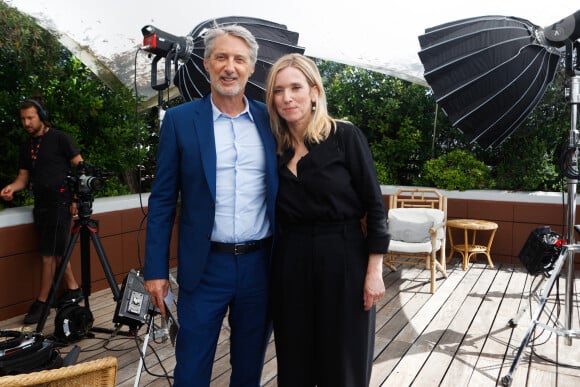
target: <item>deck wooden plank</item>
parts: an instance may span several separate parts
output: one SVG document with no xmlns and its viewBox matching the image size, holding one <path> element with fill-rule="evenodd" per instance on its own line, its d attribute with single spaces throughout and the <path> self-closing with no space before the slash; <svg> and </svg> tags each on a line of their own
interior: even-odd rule
<svg viewBox="0 0 580 387">
<path fill-rule="evenodd" d="M 393 332 L 393 336 L 388 345 L 375 360 L 371 380 L 371 386 L 388 385 L 406 385 L 395 381 L 391 381 L 391 374 L 394 380 L 405 372 L 408 364 L 401 368 L 403 372 L 393 372 L 399 362 L 406 359 L 406 353 L 411 346 L 414 351 L 422 348 L 422 343 L 414 342 L 422 333 L 427 325 L 454 291 L 465 275 L 463 271 L 449 272 L 447 279 L 440 284 L 435 294 L 428 293 L 429 283 L 424 284 L 427 293 L 416 294 L 412 303 L 407 304 L 400 312 L 400 325 L 402 329 Z M 416 355 L 412 351 L 411 355 Z"/>
<path fill-rule="evenodd" d="M 511 272 L 505 271 L 497 270 L 488 289 L 481 289 L 482 293 L 473 293 L 468 296 L 476 303 L 480 298 L 482 301 L 461 343 L 459 348 L 452 361 L 449 368 L 442 381 L 441 386 L 465 386 L 470 385 L 470 381 L 474 372 L 477 372 L 477 364 L 482 354 L 483 349 L 491 330 L 496 315 L 508 284 L 511 276 Z M 489 269 L 485 274 L 491 273 Z M 468 298 L 467 302 L 471 302 Z"/>
<path fill-rule="evenodd" d="M 513 362 L 515 353 L 528 326 L 530 310 L 525 311 L 515 329 L 508 326 L 508 322 L 517 316 L 517 311 L 527 304 L 532 277 L 516 265 L 500 264 L 497 271 L 488 269 L 482 261 L 471 264 L 468 271 L 461 270 L 459 260 L 453 260 L 448 268 L 449 279 L 437 280 L 437 291 L 433 296 L 429 292 L 429 272 L 423 268 L 401 265 L 396 272 L 384 269 L 386 295 L 377 305 L 375 356 L 371 386 L 476 386 L 491 387 L 499 384 Z M 526 348 L 513 379 L 512 387 L 549 387 L 574 386 L 580 384 L 580 339 L 572 339 L 572 345 L 566 345 L 563 337 L 553 334 L 548 340 L 537 339 L 535 350 L 547 360 L 530 355 L 530 349 Z M 76 343 L 64 346 L 60 351 L 65 356 L 75 344 L 82 347 L 78 362 L 114 355 L 119 361 L 117 386 L 129 387 L 134 385 L 140 358 L 139 353 L 148 326 L 142 326 L 135 337 L 99 332 Z M 158 340 L 150 341 L 145 358 L 148 370 L 157 375 L 151 375 L 144 370 L 139 376 L 140 386 L 154 387 L 171 386 L 163 374 L 171 375 L 175 364 L 174 349 L 168 340 Z M 212 387 L 228 386 L 231 369 L 229 365 L 229 328 L 225 319 L 219 338 L 212 376 Z M 110 288 L 91 294 L 89 299 L 95 327 L 112 330 L 115 305 Z M 273 337 L 268 346 L 262 378 L 263 387 L 277 387 L 275 347 Z M 0 329 L 22 329 L 22 315 L 0 322 Z M 43 332 L 48 338 L 53 334 L 56 311 L 52 309 Z M 574 302 L 574 329 L 578 330 L 580 308 L 575 295 Z M 545 309 L 552 309 L 557 298 L 554 290 Z M 560 299 L 563 316 L 563 285 L 562 281 Z M 580 279 L 576 279 L 576 289 L 580 289 Z M 121 326 L 121 333 L 126 333 L 126 327 Z M 535 300 L 528 309 L 533 310 Z M 29 331 L 36 326 L 26 326 Z M 566 364 L 576 365 L 569 369 Z"/>
<path fill-rule="evenodd" d="M 558 339 L 556 334 L 543 329 L 541 325 L 538 325 L 535 332 L 534 338 L 530 344 L 529 350 L 534 366 L 529 368 L 528 379 L 536 381 L 541 385 L 546 386 L 553 386 L 557 385 L 556 374 L 556 364 L 558 360 L 558 348 L 557 344 Z M 561 307 L 562 313 L 564 309 L 563 303 L 556 302 L 552 296 L 546 304 L 545 310 L 549 310 L 554 318 L 557 319 L 556 313 L 556 309 Z M 540 319 L 540 323 L 548 323 L 548 318 Z M 563 321 L 563 312 L 561 317 Z M 563 302 L 563 294 L 561 299 Z"/>
<path fill-rule="evenodd" d="M 469 327 L 478 309 L 482 298 L 471 295 L 477 295 L 486 292 L 496 274 L 495 270 L 489 269 L 484 264 L 471 264 L 468 269 L 468 273 L 464 278 L 460 286 L 455 289 L 454 293 L 457 293 L 459 308 L 448 326 L 442 331 L 442 335 L 422 368 L 417 374 L 412 385 L 422 386 L 429 382 L 439 384 L 445 375 L 464 338 Z"/>
<path fill-rule="evenodd" d="M 520 316 L 515 327 L 508 331 L 510 333 L 506 340 L 506 351 L 503 364 L 500 370 L 498 383 L 502 383 L 503 379 L 509 376 L 509 371 L 513 365 L 515 358 L 529 326 L 530 318 L 530 293 L 535 287 L 533 282 L 535 279 L 527 274 L 525 270 L 520 269 L 512 279 L 516 282 L 517 286 L 514 290 L 513 297 L 519 301 L 518 309 L 509 310 L 502 308 L 502 320 L 508 322 L 513 321 L 514 317 Z M 513 387 L 526 386 L 528 382 L 527 374 L 528 374 L 530 358 L 529 353 L 524 349 L 521 355 L 520 360 L 514 373 L 511 375 Z M 521 316 L 521 309 L 526 312 Z"/>
<path fill-rule="evenodd" d="M 555 326 L 555 320 L 557 320 L 560 327 L 564 330 L 565 316 L 565 274 L 559 278 L 559 288 L 554 288 L 551 293 L 549 299 L 546 303 L 545 309 L 547 312 L 541 315 L 533 344 L 530 350 L 534 366 L 529 369 L 528 379 L 536 381 L 542 385 L 550 386 L 567 385 L 564 381 L 578 383 L 580 382 L 579 378 L 570 379 L 569 374 L 563 371 L 568 365 L 580 367 L 580 343 L 576 340 L 572 340 L 572 345 L 568 345 L 566 338 L 548 330 L 544 330 L 542 324 L 546 324 L 549 326 Z M 573 317 L 571 329 L 575 329 L 578 333 L 578 319 Z M 578 300 L 575 300 L 572 313 L 578 305 Z"/>
<path fill-rule="evenodd" d="M 502 310 L 507 311 L 511 314 L 514 314 L 520 302 L 519 297 L 514 297 L 513 294 L 521 291 L 522 282 L 515 281 L 512 268 L 501 265 L 497 268 L 501 275 L 494 283 L 494 287 L 487 296 L 496 304 L 497 309 L 493 316 L 493 322 L 487 335 L 474 369 L 469 381 L 469 385 L 480 386 L 489 386 L 496 385 L 499 372 L 503 363 L 504 355 L 507 350 L 507 344 L 513 330 L 508 325 L 509 318 Z M 503 288 L 501 285 L 505 279 L 507 282 Z"/>
<path fill-rule="evenodd" d="M 580 385 L 580 375 L 577 373 L 580 368 L 580 338 L 578 337 L 570 342 L 569 344 L 567 339 L 560 336 L 557 340 L 558 355 L 557 360 L 559 364 L 556 368 L 556 372 L 559 386 L 569 386 Z M 580 316 L 573 313 L 572 324 L 571 328 L 577 332 L 580 332 Z M 573 299 L 573 303 L 572 307 L 573 311 L 578 312 L 580 305 L 580 301 L 576 295 Z M 576 275 L 574 289 L 576 290 L 580 289 L 580 276 Z"/>
<path fill-rule="evenodd" d="M 442 303 L 447 302 L 452 295 L 454 289 L 462 277 L 463 272 L 457 272 L 458 275 L 449 275 L 449 277 L 418 313 L 413 316 L 409 316 L 409 323 L 406 328 L 407 331 L 398 336 L 396 340 L 403 341 L 408 341 L 412 344 L 411 348 L 401 360 L 387 380 L 387 385 L 408 385 L 410 381 L 408 377 L 410 373 L 416 372 L 423 362 L 419 359 L 427 352 L 429 352 L 433 342 L 436 338 L 429 329 L 437 326 L 437 324 L 445 324 L 445 317 L 436 320 L 435 325 L 430 321 L 435 313 L 442 310 Z M 387 369 L 383 369 L 383 364 L 377 361 L 374 368 L 373 383 L 385 383 L 384 376 Z M 429 324 L 428 328 L 421 331 L 422 327 L 427 325 Z M 391 352 L 391 347 L 385 350 Z M 454 302 L 449 302 L 450 306 Z"/>
<path fill-rule="evenodd" d="M 423 282 L 418 279 L 424 270 L 414 267 L 409 267 L 409 270 L 403 270 L 399 269 L 396 273 L 401 273 L 399 278 L 394 286 L 388 286 L 384 297 L 379 302 L 377 306 L 375 342 L 374 353 L 376 359 L 393 338 L 404 326 L 407 322 L 407 318 L 403 312 L 405 305 L 411 301 L 416 294 L 416 292 L 410 290 L 415 287 L 417 282 Z M 423 289 L 427 289 L 425 284 L 423 284 Z"/>
</svg>

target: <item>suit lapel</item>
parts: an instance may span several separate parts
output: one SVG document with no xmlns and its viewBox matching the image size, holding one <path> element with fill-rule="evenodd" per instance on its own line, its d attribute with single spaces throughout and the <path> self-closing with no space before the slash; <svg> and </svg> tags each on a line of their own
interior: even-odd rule
<svg viewBox="0 0 580 387">
<path fill-rule="evenodd" d="M 216 172 L 217 166 L 216 153 L 215 138 L 213 122 L 213 115 L 209 93 L 197 106 L 193 114 L 195 133 L 198 138 L 204 174 L 212 196 L 215 202 L 216 196 Z"/>
</svg>

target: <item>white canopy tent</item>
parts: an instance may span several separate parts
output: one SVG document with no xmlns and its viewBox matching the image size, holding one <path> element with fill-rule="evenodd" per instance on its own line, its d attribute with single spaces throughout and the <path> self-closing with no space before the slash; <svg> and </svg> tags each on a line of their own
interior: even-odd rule
<svg viewBox="0 0 580 387">
<path fill-rule="evenodd" d="M 283 24 L 300 34 L 299 45 L 306 48 L 306 55 L 353 65 L 374 70 L 410 81 L 425 84 L 422 66 L 417 55 L 419 48 L 418 37 L 426 28 L 446 22 L 470 17 L 494 14 L 524 18 L 539 26 L 548 26 L 575 12 L 578 6 L 569 0 L 555 0 L 548 2 L 537 0 L 490 0 L 483 2 L 467 2 L 463 0 L 441 0 L 437 2 L 418 1 L 350 0 L 295 0 L 285 3 L 268 0 L 224 0 L 217 2 L 198 2 L 181 0 L 165 1 L 102 0 L 96 1 L 62 0 L 1 0 L 38 20 L 39 24 L 55 33 L 63 44 L 107 82 L 119 81 L 133 89 L 136 77 L 139 95 L 155 96 L 156 91 L 149 87 L 151 60 L 145 51 L 138 51 L 143 39 L 140 28 L 149 24 L 177 36 L 185 36 L 198 24 L 209 19 L 226 16 L 247 16 L 260 18 Z"/>
</svg>

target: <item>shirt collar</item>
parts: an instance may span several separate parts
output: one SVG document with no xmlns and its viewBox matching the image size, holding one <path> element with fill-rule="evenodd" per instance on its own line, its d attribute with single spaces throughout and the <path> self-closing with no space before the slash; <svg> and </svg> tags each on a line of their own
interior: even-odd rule
<svg viewBox="0 0 580 387">
<path fill-rule="evenodd" d="M 221 117 L 227 118 L 230 119 L 234 119 L 239 117 L 247 113 L 251 121 L 254 121 L 253 117 L 249 108 L 249 102 L 245 95 L 243 97 L 245 107 L 243 111 L 239 113 L 236 117 L 231 117 L 221 112 L 217 106 L 214 103 L 212 98 L 210 98 L 212 109 L 213 119 L 214 123 L 216 121 Z"/>
</svg>

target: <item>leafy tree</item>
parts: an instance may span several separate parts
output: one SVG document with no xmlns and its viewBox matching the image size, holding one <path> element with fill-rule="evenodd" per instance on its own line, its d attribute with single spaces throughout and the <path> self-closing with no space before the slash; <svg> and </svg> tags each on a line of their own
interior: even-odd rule
<svg viewBox="0 0 580 387">
<path fill-rule="evenodd" d="M 435 106 L 427 88 L 372 71 L 331 62 L 319 61 L 318 63 L 327 91 L 329 110 L 334 117 L 347 119 L 359 127 L 366 135 L 372 150 L 380 183 L 385 184 L 411 184 L 420 171 L 422 164 L 431 157 L 434 149 L 439 154 L 439 148 L 433 146 L 433 122 Z"/>
<path fill-rule="evenodd" d="M 493 187 L 493 182 L 489 168 L 482 162 L 476 159 L 471 153 L 458 149 L 446 154 L 426 162 L 423 169 L 422 179 L 423 185 L 432 186 L 444 189 L 451 190 L 484 189 Z"/>
<path fill-rule="evenodd" d="M 11 181 L 15 177 L 19 149 L 18 145 L 24 140 L 25 134 L 20 125 L 17 108 L 20 101 L 37 91 L 39 84 L 48 82 L 49 74 L 59 71 L 52 65 L 63 61 L 65 56 L 61 47 L 48 32 L 37 27 L 33 20 L 24 16 L 2 2 L 0 2 L 0 33 L 3 38 L 0 42 L 0 125 L 3 134 L 0 138 L 0 146 L 3 151 L 0 155 L 0 163 L 4 166 L 0 170 L 0 188 Z"/>
<path fill-rule="evenodd" d="M 424 185 L 426 180 L 423 175 L 425 163 L 456 150 L 465 151 L 488 166 L 501 188 L 516 190 L 558 190 L 560 178 L 557 168 L 561 145 L 566 143 L 569 117 L 568 106 L 562 91 L 565 77 L 563 66 L 559 67 L 555 80 L 547 90 L 541 102 L 519 128 L 502 145 L 492 149 L 483 149 L 476 143 L 471 143 L 459 130 L 452 128 L 446 116 L 439 110 L 429 89 L 378 73 L 332 62 L 318 61 L 327 92 L 330 112 L 336 117 L 348 119 L 361 128 L 367 136 L 374 157 L 380 183 L 387 184 Z M 458 175 L 457 186 L 465 186 L 463 178 Z M 488 186 L 478 188 L 492 188 L 496 182 L 490 178 Z M 471 165 L 465 165 L 460 168 L 469 169 Z"/>
<path fill-rule="evenodd" d="M 491 170 L 499 188 L 519 190 L 554 190 L 559 188 L 558 158 L 567 139 L 569 127 L 569 106 L 563 94 L 564 72 L 559 70 L 555 81 L 548 89 L 541 103 L 517 131 L 500 146 L 493 149 L 483 149 L 476 143 L 470 143 L 462 133 L 450 125 L 446 116 L 438 109 L 432 94 L 428 88 L 372 71 L 327 61 L 318 61 L 328 97 L 330 113 L 335 117 L 349 120 L 363 130 L 369 142 L 381 184 L 409 185 L 442 184 L 448 187 L 492 188 L 496 182 L 486 174 Z M 136 115 L 136 101 L 128 89 L 111 90 L 74 57 L 48 32 L 38 26 L 33 19 L 0 2 L 0 32 L 3 39 L 0 44 L 0 125 L 3 135 L 0 139 L 1 154 L 0 187 L 12 181 L 17 169 L 18 146 L 26 137 L 19 122 L 17 107 L 20 102 L 33 94 L 42 93 L 55 126 L 70 133 L 79 145 L 84 158 L 89 162 L 115 174 L 115 178 L 108 181 L 101 196 L 149 190 L 158 140 L 156 109 L 151 109 L 142 115 Z M 480 180 L 470 182 L 460 173 L 481 171 Z M 11 205 L 26 203 L 26 195 L 20 195 Z M 440 176 L 430 176 L 436 168 Z M 176 99 L 171 105 L 182 102 Z"/>
<path fill-rule="evenodd" d="M 553 191 L 558 191 L 561 187 L 560 183 L 561 177 L 558 172 L 554 160 L 554 149 L 549 149 L 545 140 L 537 136 L 527 134 L 516 133 L 507 141 L 503 145 L 498 157 L 498 162 L 495 169 L 497 188 L 513 190 L 532 191 L 536 190 Z"/>
<path fill-rule="evenodd" d="M 4 150 L 0 155 L 0 162 L 4 166 L 0 171 L 0 187 L 13 180 L 17 171 L 19 144 L 27 137 L 19 121 L 18 104 L 34 94 L 41 94 L 46 102 L 51 121 L 54 126 L 69 133 L 78 144 L 84 159 L 105 171 L 114 172 L 114 177 L 105 184 L 105 190 L 95 195 L 102 196 L 134 192 L 139 189 L 136 168 L 139 159 L 150 155 L 140 155 L 141 147 L 137 139 L 147 136 L 148 128 L 136 119 L 136 103 L 129 89 L 112 90 L 61 45 L 53 35 L 37 25 L 33 19 L 0 2 L 0 32 L 4 38 L 0 41 L 0 125 L 3 135 L 0 139 L 0 147 Z M 20 195 L 8 205 L 21 205 L 30 202 L 26 195 Z"/>
</svg>

